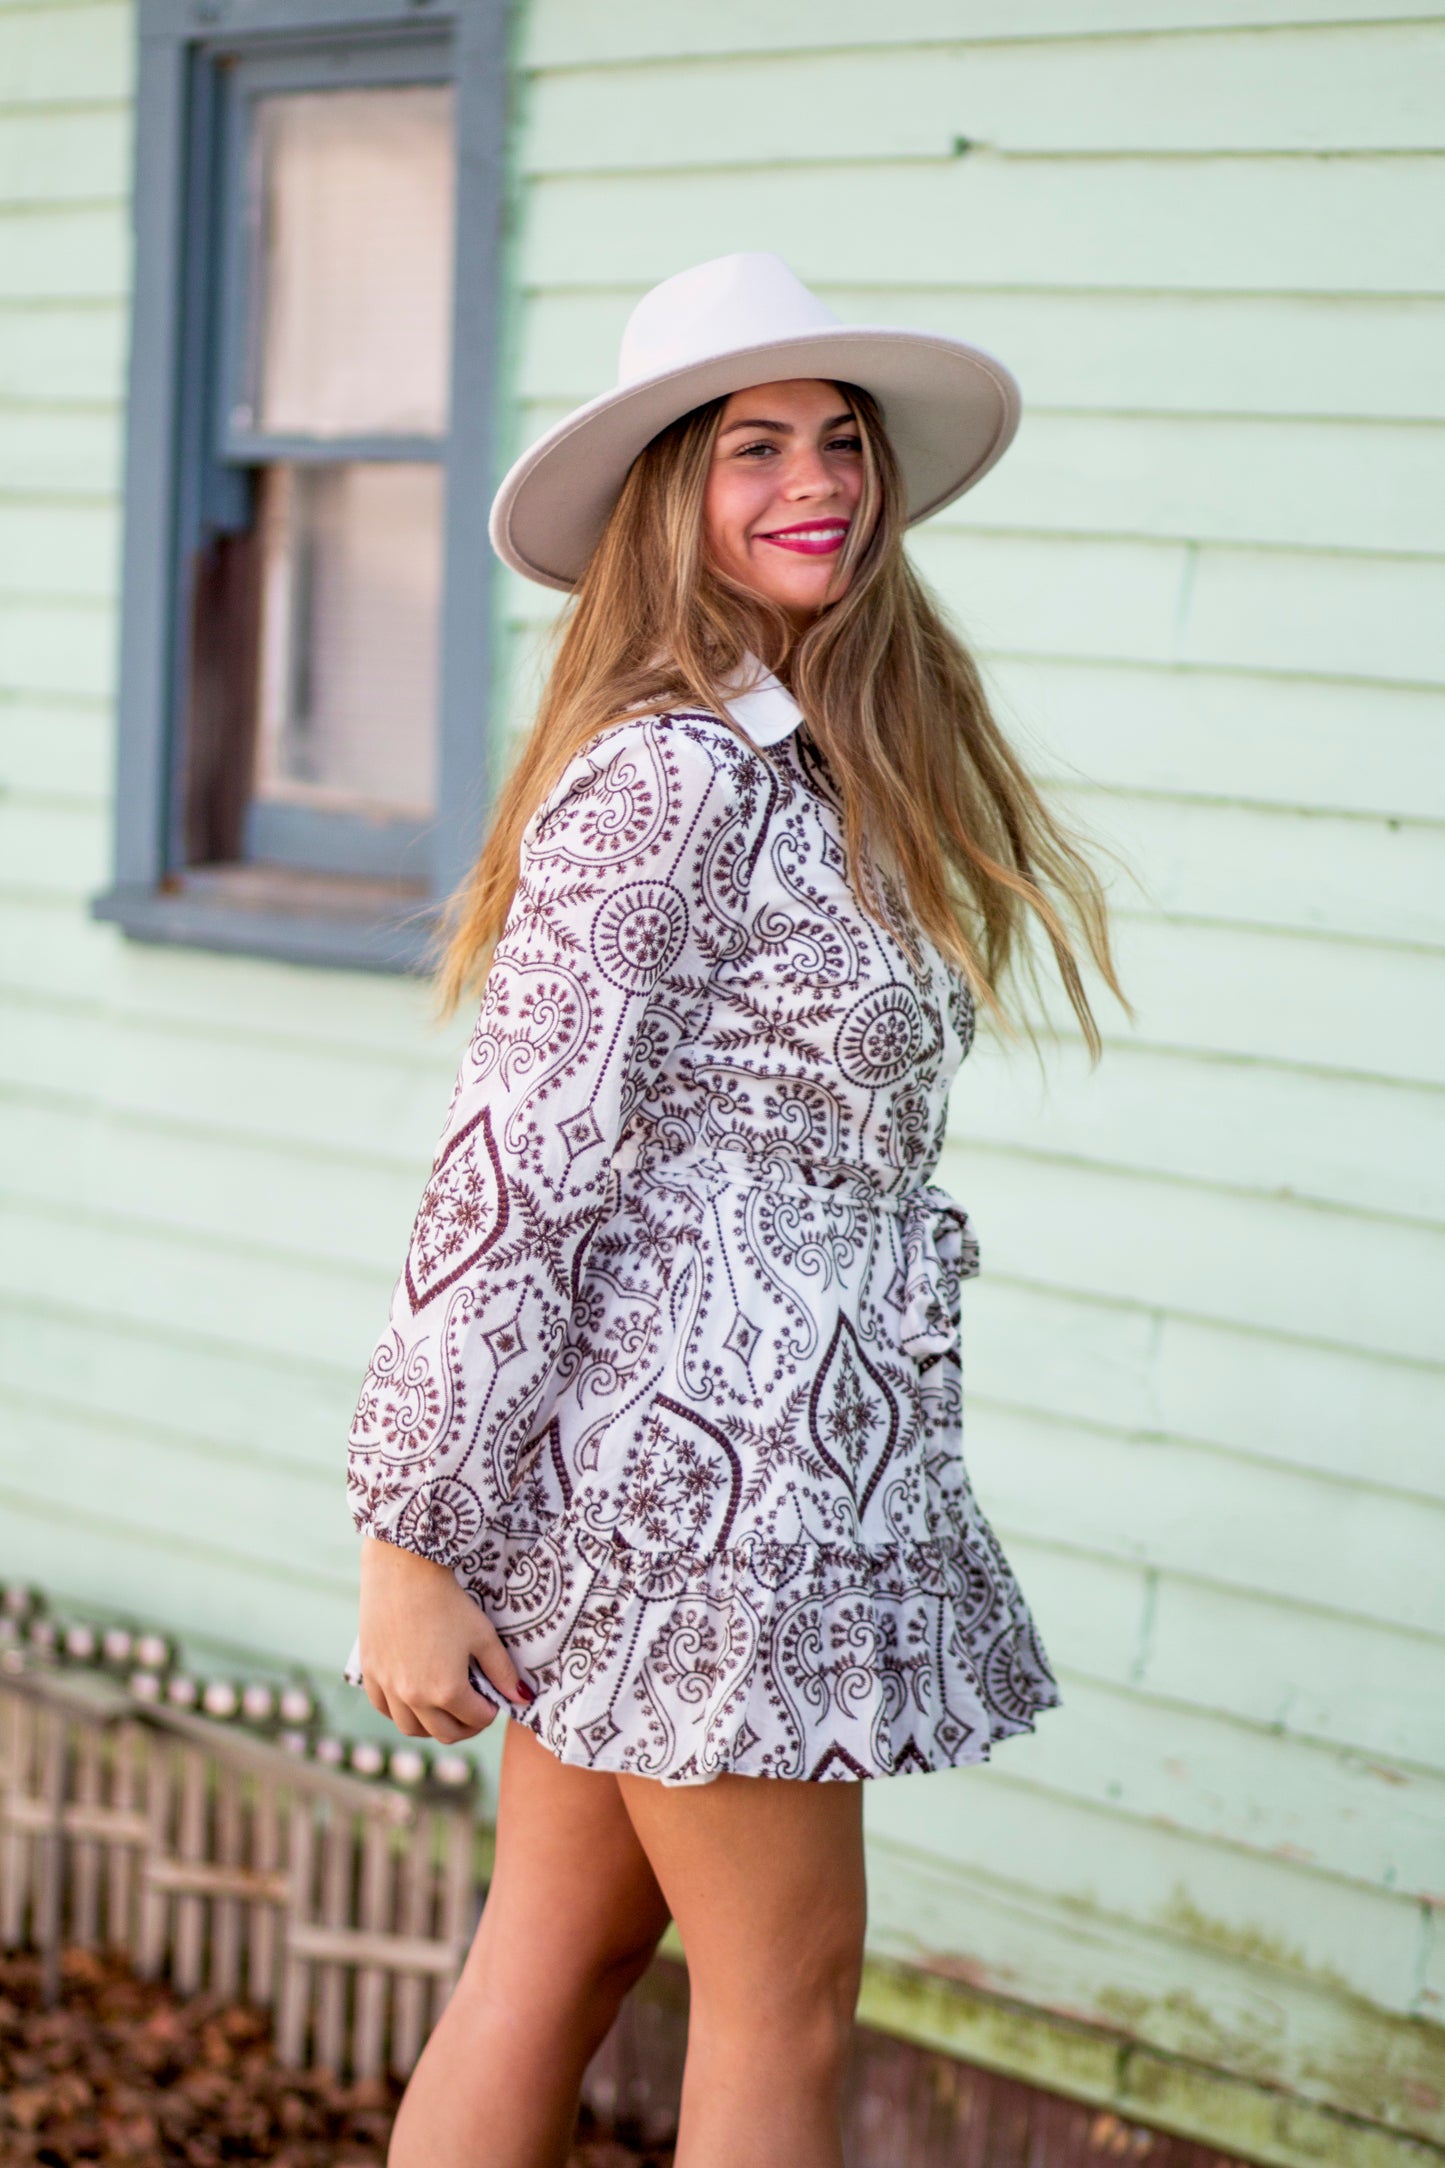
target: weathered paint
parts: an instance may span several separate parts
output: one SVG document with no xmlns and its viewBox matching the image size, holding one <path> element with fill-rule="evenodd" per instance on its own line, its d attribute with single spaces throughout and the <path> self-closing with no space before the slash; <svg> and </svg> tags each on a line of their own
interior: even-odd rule
<svg viewBox="0 0 1445 2168">
<path fill-rule="evenodd" d="M 1264 2162 L 1401 2163 L 1443 2137 L 1445 1479 L 1441 1473 L 1440 910 L 1445 329 L 1438 219 L 1445 23 L 1438 6 L 1344 0 L 820 1 L 531 0 L 521 27 L 511 445 L 608 381 L 618 327 L 642 285 L 716 248 L 776 246 L 848 314 L 945 328 L 998 346 L 1024 382 L 1026 425 L 1003 467 L 917 540 L 917 558 L 983 649 L 1005 713 L 1071 815 L 1124 857 L 1112 888 L 1135 1028 L 1100 997 L 1108 1054 L 1092 1077 L 1064 1015 L 1044 1085 L 1029 1054 L 988 1043 L 963 1072 L 943 1176 L 976 1214 L 986 1267 L 965 1312 L 973 1477 L 1035 1601 L 1066 1704 L 987 1769 L 871 1793 L 874 1948 L 863 2004 L 869 2021 Z M 120 4 L 0 5 L 0 1280 L 0 1569 L 330 1675 L 350 1637 L 355 1551 L 338 1484 L 340 1437 L 429 1152 L 463 1024 L 434 1030 L 424 990 L 391 980 L 131 946 L 85 914 L 107 871 L 133 34 Z M 512 715 L 524 715 L 547 598 L 508 584 Z"/>
</svg>

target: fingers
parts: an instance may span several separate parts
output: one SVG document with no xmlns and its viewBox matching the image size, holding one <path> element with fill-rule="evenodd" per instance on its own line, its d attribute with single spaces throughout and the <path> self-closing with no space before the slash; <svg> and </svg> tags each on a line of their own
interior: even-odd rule
<svg viewBox="0 0 1445 2168">
<path fill-rule="evenodd" d="M 484 1675 L 505 1700 L 524 1707 L 535 1698 L 534 1690 L 521 1677 L 491 1622 L 479 1610 L 471 1642 L 471 1651 Z"/>
</svg>

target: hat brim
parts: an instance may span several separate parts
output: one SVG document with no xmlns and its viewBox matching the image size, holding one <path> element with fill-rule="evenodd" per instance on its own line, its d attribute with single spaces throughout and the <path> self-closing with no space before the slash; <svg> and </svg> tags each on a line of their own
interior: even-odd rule
<svg viewBox="0 0 1445 2168">
<path fill-rule="evenodd" d="M 970 489 L 1000 458 L 1019 426 L 1020 396 L 1014 377 L 996 358 L 954 339 L 884 327 L 839 326 L 730 351 L 609 392 L 575 410 L 533 444 L 514 464 L 494 498 L 490 520 L 491 543 L 507 566 L 533 581 L 564 592 L 576 584 L 603 530 L 633 460 L 661 429 L 702 404 L 759 383 L 815 378 L 856 383 L 878 399 L 900 468 L 910 524 L 926 518 Z"/>
</svg>

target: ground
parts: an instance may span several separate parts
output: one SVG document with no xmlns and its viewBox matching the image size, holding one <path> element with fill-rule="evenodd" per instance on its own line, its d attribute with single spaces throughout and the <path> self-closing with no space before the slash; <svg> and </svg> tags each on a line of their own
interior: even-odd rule
<svg viewBox="0 0 1445 2168">
<path fill-rule="evenodd" d="M 323 2073 L 283 2069 L 273 2057 L 268 2018 L 254 2009 L 204 1996 L 181 1999 L 162 1983 L 142 1982 L 120 1958 L 79 1949 L 65 1952 L 60 2006 L 46 2011 L 42 2003 L 39 1960 L 31 1954 L 0 1955 L 0 2168 L 69 2168 L 74 2162 L 129 2163 L 131 2168 L 222 2168 L 222 2164 L 266 2161 L 273 2168 L 381 2168 L 400 2087 L 388 2081 L 343 2085 Z M 574 2168 L 667 2168 L 671 2154 L 641 2152 L 588 2131 L 573 2156 Z"/>
</svg>

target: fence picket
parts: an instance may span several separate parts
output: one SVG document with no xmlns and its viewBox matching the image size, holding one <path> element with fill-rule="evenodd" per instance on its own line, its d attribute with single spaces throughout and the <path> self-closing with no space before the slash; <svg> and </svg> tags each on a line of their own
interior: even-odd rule
<svg viewBox="0 0 1445 2168">
<path fill-rule="evenodd" d="M 321 1902 L 322 1925 L 344 1929 L 350 1919 L 352 1895 L 353 1833 L 351 1819 L 333 1807 L 328 1813 L 324 1830 Z M 341 1963 L 327 1963 L 321 1966 L 318 1999 L 316 2059 L 322 2069 L 335 2072 L 342 2068 L 346 2034 L 347 1971 Z"/>
<path fill-rule="evenodd" d="M 276 1745 L 166 1707 L 140 1710 L 104 1675 L 19 1667 L 0 1677 L 0 1941 L 43 1945 L 49 1989 L 57 1991 L 61 1935 L 131 1953 L 142 1977 L 171 1976 L 177 1990 L 274 2006 L 279 2057 L 369 2079 L 414 2066 L 427 2025 L 444 2007 L 460 1967 L 473 1918 L 474 1820 L 470 1800 L 425 1803 L 335 1769 L 296 1762 Z"/>
<path fill-rule="evenodd" d="M 264 2007 L 271 2007 L 277 1994 L 277 1915 L 273 1905 L 258 1902 L 250 1905 L 248 1918 L 247 1983 L 250 2000 Z M 280 1823 L 276 1787 L 270 1778 L 260 1777 L 254 1789 L 251 1814 L 251 1862 L 258 1873 L 275 1873 L 280 1860 Z"/>
</svg>

